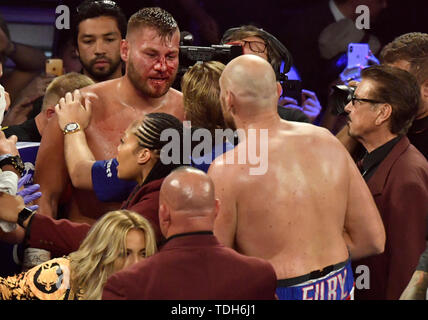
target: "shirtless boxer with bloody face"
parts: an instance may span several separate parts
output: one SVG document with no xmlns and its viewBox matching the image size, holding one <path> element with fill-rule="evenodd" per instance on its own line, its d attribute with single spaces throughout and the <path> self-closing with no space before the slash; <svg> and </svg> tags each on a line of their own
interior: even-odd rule
<svg viewBox="0 0 428 320">
<path fill-rule="evenodd" d="M 92 103 L 92 117 L 90 125 L 86 130 L 87 140 L 96 160 L 109 159 L 115 157 L 116 149 L 121 137 L 129 124 L 137 119 L 141 119 L 144 114 L 152 112 L 163 112 L 171 114 L 182 120 L 183 114 L 182 94 L 170 87 L 174 80 L 178 69 L 178 62 L 180 34 L 177 24 L 170 14 L 159 8 L 144 8 L 133 15 L 129 20 L 126 39 L 122 40 L 120 49 L 122 59 L 126 64 L 126 74 L 122 77 L 88 87 L 81 91 L 83 96 L 89 96 Z M 60 198 L 69 184 L 69 179 L 64 159 L 63 128 L 59 128 L 56 120 L 49 122 L 39 150 L 36 165 L 35 181 L 41 185 L 42 197 L 39 203 L 40 207 L 39 212 L 56 217 Z M 105 212 L 119 207 L 118 203 L 100 203 L 91 192 L 73 189 L 66 199 L 66 212 L 69 218 L 74 221 L 83 221 L 91 223 Z"/>
<path fill-rule="evenodd" d="M 215 225 L 215 234 L 221 242 L 243 254 L 263 258 L 271 262 L 279 280 L 286 280 L 285 285 L 278 283 L 278 287 L 288 287 L 312 281 L 316 282 L 289 294 L 276 291 L 280 299 L 347 299 L 353 289 L 352 271 L 348 260 L 382 252 L 385 241 L 385 231 L 378 211 L 371 195 L 355 164 L 339 141 L 326 130 L 312 125 L 281 120 L 276 111 L 276 105 L 281 89 L 276 82 L 273 69 L 265 60 L 253 55 L 243 55 L 233 60 L 227 65 L 220 78 L 221 102 L 226 121 L 233 121 L 238 129 L 242 129 L 246 136 L 240 135 L 240 142 L 234 149 L 215 159 L 208 172 L 213 179 L 221 206 Z M 245 148 L 244 155 L 255 149 L 258 156 L 266 158 L 268 163 L 266 172 L 252 176 L 250 169 L 254 169 L 255 165 L 237 163 L 238 155 Z M 259 140 L 261 129 L 268 129 L 268 138 Z M 258 139 L 250 139 L 249 129 L 256 129 Z M 334 277 L 324 283 L 321 279 L 329 275 Z M 234 165 L 227 157 L 234 153 Z M 261 144 L 269 144 L 267 148 Z"/>
</svg>

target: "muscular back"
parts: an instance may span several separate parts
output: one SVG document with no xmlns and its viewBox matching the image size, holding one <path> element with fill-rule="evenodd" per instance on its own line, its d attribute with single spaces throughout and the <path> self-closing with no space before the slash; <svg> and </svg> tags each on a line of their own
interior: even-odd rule
<svg viewBox="0 0 428 320">
<path fill-rule="evenodd" d="M 134 121 L 142 118 L 144 114 L 152 112 L 165 112 L 173 114 L 182 119 L 182 94 L 172 89 L 164 97 L 149 102 L 136 97 L 131 100 L 127 94 L 121 95 L 121 78 L 100 83 L 81 89 L 82 95 L 92 95 L 92 113 L 91 122 L 85 132 L 89 146 L 96 160 L 109 159 L 115 157 L 117 147 L 121 137 L 129 125 Z M 63 134 L 58 125 L 55 117 L 49 123 L 43 136 L 36 164 L 36 175 L 35 180 L 41 185 L 42 197 L 40 201 L 40 211 L 45 214 L 56 216 L 58 202 L 70 181 L 65 164 L 64 153 Z M 120 204 L 116 203 L 102 203 L 98 201 L 92 191 L 88 191 L 73 189 L 67 203 L 67 214 L 72 221 L 83 221 L 92 222 L 87 218 L 96 219 L 107 211 L 119 208 Z"/>
<path fill-rule="evenodd" d="M 328 131 L 311 125 L 282 121 L 269 128 L 268 168 L 264 175 L 248 175 L 249 165 L 228 165 L 216 160 L 210 171 L 222 204 L 221 210 L 216 222 L 216 235 L 228 245 L 233 246 L 241 253 L 266 259 L 272 263 L 279 279 L 294 277 L 346 260 L 349 254 L 343 235 L 350 204 L 350 181 L 358 177 L 353 164 L 343 147 Z M 230 152 L 238 153 L 247 144 L 243 142 Z M 227 183 L 222 183 L 219 175 L 228 176 Z M 366 186 L 366 196 L 371 197 Z"/>
</svg>

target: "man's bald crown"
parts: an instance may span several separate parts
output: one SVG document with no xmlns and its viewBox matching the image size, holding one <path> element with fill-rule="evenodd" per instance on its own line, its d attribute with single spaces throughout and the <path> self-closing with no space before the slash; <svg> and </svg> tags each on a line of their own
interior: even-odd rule
<svg viewBox="0 0 428 320">
<path fill-rule="evenodd" d="M 260 57 L 252 54 L 248 54 L 239 56 L 228 63 L 222 74 L 221 79 L 226 90 L 229 90 L 237 96 L 242 98 L 269 99 L 277 94 L 276 78 L 275 73 L 271 65 L 267 61 Z"/>
<path fill-rule="evenodd" d="M 188 167 L 180 168 L 174 171 L 166 177 L 162 185 L 160 192 L 162 200 L 166 202 L 172 211 L 198 211 L 198 212 L 207 210 L 211 211 L 215 206 L 215 198 L 214 185 L 210 177 L 200 170 Z"/>
</svg>

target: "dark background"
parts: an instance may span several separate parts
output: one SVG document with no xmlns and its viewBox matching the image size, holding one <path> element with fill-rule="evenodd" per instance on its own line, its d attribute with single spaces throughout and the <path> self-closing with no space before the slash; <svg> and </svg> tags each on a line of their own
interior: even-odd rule
<svg viewBox="0 0 428 320">
<path fill-rule="evenodd" d="M 257 1 L 249 0 L 245 1 L 231 0 L 207 0 L 199 1 L 209 15 L 217 21 L 221 35 L 228 28 L 250 23 L 256 24 L 275 35 L 285 32 L 292 32 L 292 30 L 283 30 L 283 26 L 286 22 L 288 17 L 292 16 L 319 0 L 269 0 Z M 402 0 L 389 0 L 389 7 L 382 12 L 378 20 L 373 23 L 373 32 L 384 44 L 401 34 L 413 31 L 428 32 L 428 1 Z M 146 0 L 140 1 L 116 0 L 128 17 L 144 6 L 160 6 L 173 14 L 182 30 L 190 30 L 194 23 L 191 12 L 187 12 L 180 7 L 177 1 L 171 0 Z M 2 0 L 0 4 L 0 13 L 6 8 L 13 8 L 27 12 L 40 8 L 53 11 L 59 4 L 66 4 L 72 9 L 82 1 L 70 0 L 61 1 L 51 0 L 35 0 L 31 1 L 13 0 Z M 209 45 L 202 38 L 197 44 Z M 198 40 L 198 35 L 194 36 Z"/>
<path fill-rule="evenodd" d="M 316 57 L 318 49 L 310 46 L 318 38 L 312 38 L 317 31 L 318 26 L 316 21 L 322 21 L 324 17 L 316 10 L 311 11 L 310 7 L 329 0 L 264 0 L 260 1 L 250 0 L 201 0 L 197 1 L 207 14 L 216 22 L 218 29 L 217 37 L 213 40 L 212 33 L 206 34 L 199 32 L 200 25 L 193 12 L 182 7 L 179 0 L 145 0 L 135 1 L 115 0 L 128 18 L 140 8 L 151 6 L 159 6 L 170 12 L 178 22 L 181 31 L 190 31 L 194 36 L 194 45 L 207 46 L 214 44 L 218 44 L 225 30 L 245 24 L 253 24 L 264 29 L 278 38 L 291 52 L 294 57 L 295 65 L 300 73 L 304 88 L 316 92 L 322 105 L 327 105 L 327 85 L 343 70 L 344 66 L 337 67 L 334 59 L 330 66 L 317 70 L 313 66 L 321 66 Z M 0 12 L 14 31 L 11 35 L 12 40 L 38 47 L 44 51 L 47 57 L 55 56 L 58 50 L 58 44 L 64 42 L 64 35 L 54 27 L 56 16 L 55 9 L 59 4 L 67 5 L 70 9 L 71 15 L 82 0 L 35 0 L 31 1 L 13 0 L 0 0 Z M 383 46 L 398 36 L 410 32 L 428 32 L 428 1 L 402 0 L 389 0 L 387 8 L 382 11 L 375 21 L 370 21 L 370 28 L 369 33 L 375 35 Z M 20 41 L 19 36 L 24 36 L 25 40 L 32 40 L 33 44 Z M 307 12 L 315 12 L 318 16 L 308 16 Z M 26 29 L 21 29 L 20 25 L 26 25 Z M 299 23 L 299 28 L 294 22 Z"/>
</svg>

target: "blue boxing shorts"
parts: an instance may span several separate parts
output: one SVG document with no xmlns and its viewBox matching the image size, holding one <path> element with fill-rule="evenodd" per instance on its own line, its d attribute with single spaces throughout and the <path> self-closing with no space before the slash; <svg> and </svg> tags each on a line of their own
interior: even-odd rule
<svg viewBox="0 0 428 320">
<path fill-rule="evenodd" d="M 118 163 L 116 159 L 111 159 L 109 160 L 96 161 L 93 165 L 91 170 L 92 174 L 92 178 L 93 188 L 96 195 L 99 200 L 105 202 L 122 202 L 127 199 L 130 194 L 137 184 L 137 182 L 133 181 L 122 180 L 117 177 L 117 169 Z"/>
<path fill-rule="evenodd" d="M 348 259 L 347 261 L 334 265 L 329 266 L 321 270 L 314 271 L 308 274 L 294 278 L 279 280 L 278 281 L 276 292 L 279 299 L 282 300 L 349 300 L 353 299 L 354 289 L 354 279 L 350 260 Z"/>
</svg>

